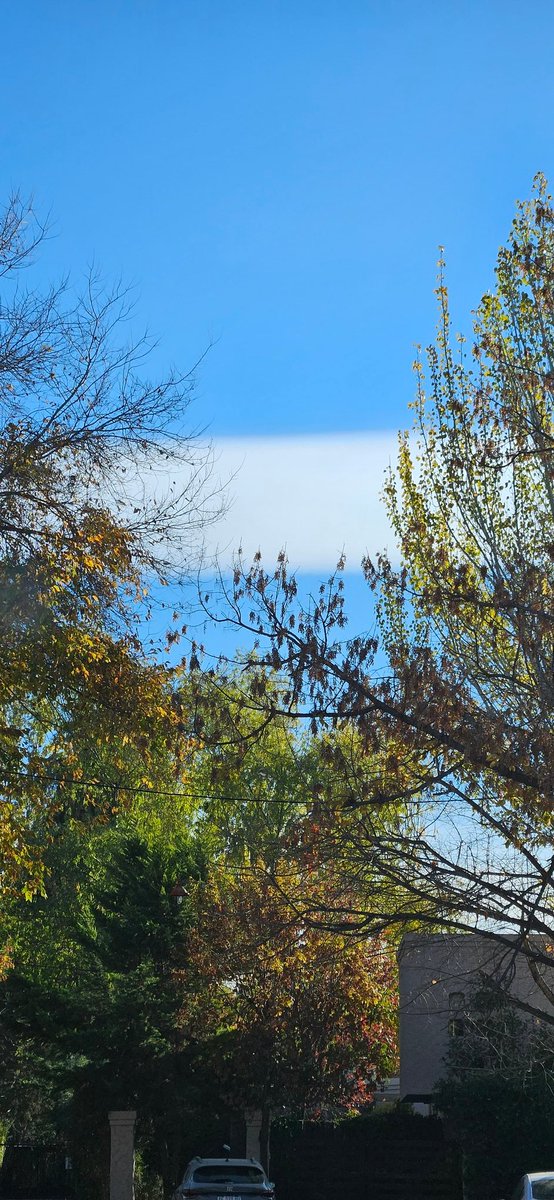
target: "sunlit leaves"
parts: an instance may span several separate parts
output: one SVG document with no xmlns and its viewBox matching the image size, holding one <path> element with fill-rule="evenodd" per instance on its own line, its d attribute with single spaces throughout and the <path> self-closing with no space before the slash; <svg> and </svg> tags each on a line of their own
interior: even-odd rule
<svg viewBox="0 0 554 1200">
<path fill-rule="evenodd" d="M 283 862 L 269 875 L 262 863 L 254 863 L 235 874 L 216 876 L 203 901 L 202 944 L 223 986 L 228 980 L 227 1023 L 216 1043 L 213 1068 L 228 1099 L 238 1106 L 284 1107 L 290 1112 L 347 1111 L 370 1101 L 377 1080 L 394 1070 L 396 1057 L 395 962 L 389 948 L 379 939 L 355 943 L 310 923 L 287 899 L 295 888 L 306 898 L 306 880 L 291 880 L 292 864 Z M 324 877 L 314 877 L 309 887 L 320 904 L 325 895 Z"/>
<path fill-rule="evenodd" d="M 65 284 L 43 293 L 21 285 L 20 267 L 29 265 L 45 231 L 16 195 L 0 217 L 0 401 L 0 775 L 0 883 L 32 890 L 41 886 L 41 854 L 53 824 L 71 811 L 107 818 L 124 800 L 118 785 L 136 777 L 152 780 L 152 765 L 161 744 L 174 751 L 175 778 L 180 777 L 179 757 L 186 749 L 178 700 L 171 686 L 171 671 L 145 658 L 136 630 L 153 579 L 166 584 L 170 571 L 180 572 L 193 552 L 197 527 L 217 514 L 218 501 L 205 493 L 209 461 L 181 430 L 190 395 L 192 379 L 174 374 L 153 383 L 142 376 L 148 341 L 129 342 L 126 325 L 131 309 L 127 293 L 120 287 L 108 293 L 97 276 L 91 275 L 80 297 Z M 146 484 L 147 473 L 175 474 L 179 467 L 182 488 L 171 478 L 161 491 Z"/>
<path fill-rule="evenodd" d="M 409 928 L 419 917 L 432 927 L 525 929 L 551 938 L 553 903 L 552 825 L 554 809 L 554 211 L 544 180 L 539 176 L 531 201 L 518 205 L 509 240 L 498 256 L 495 285 L 477 306 L 472 337 L 453 335 L 442 251 L 437 285 L 438 325 L 434 344 L 415 355 L 414 429 L 400 436 L 397 464 L 385 480 L 384 498 L 400 552 L 400 561 L 381 552 L 362 565 L 372 596 L 367 635 L 348 639 L 339 572 L 303 605 L 283 558 L 273 573 L 258 560 L 249 569 L 239 560 L 232 587 L 221 581 L 218 600 L 228 618 L 256 636 L 258 657 L 252 669 L 243 661 L 245 702 L 261 721 L 287 711 L 323 737 L 355 727 L 359 752 L 370 765 L 350 771 L 351 797 L 339 785 L 327 808 L 326 837 L 336 815 L 337 836 L 326 843 L 348 879 L 360 882 L 360 905 L 351 904 L 357 929 Z M 281 702 L 269 702 L 259 679 L 264 668 L 278 673 L 283 688 Z"/>
</svg>

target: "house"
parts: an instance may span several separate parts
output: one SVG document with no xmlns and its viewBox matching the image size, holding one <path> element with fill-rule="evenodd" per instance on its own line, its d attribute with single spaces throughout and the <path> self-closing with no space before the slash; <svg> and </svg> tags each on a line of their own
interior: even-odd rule
<svg viewBox="0 0 554 1200">
<path fill-rule="evenodd" d="M 444 1061 L 451 1037 L 463 1036 L 465 1011 L 477 984 L 485 977 L 493 979 L 518 1001 L 540 1010 L 552 1012 L 552 1007 L 531 974 L 527 959 L 517 948 L 515 938 L 507 936 L 504 943 L 483 934 L 414 934 L 405 935 L 399 950 L 399 1010 L 400 1098 L 428 1112 L 435 1085 L 444 1073 Z M 554 991 L 554 960 L 551 973 L 547 968 L 540 973 Z"/>
</svg>

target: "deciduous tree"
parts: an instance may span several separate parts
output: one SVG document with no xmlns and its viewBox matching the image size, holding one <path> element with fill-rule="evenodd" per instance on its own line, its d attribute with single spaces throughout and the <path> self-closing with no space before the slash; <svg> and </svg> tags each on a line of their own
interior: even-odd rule
<svg viewBox="0 0 554 1200">
<path fill-rule="evenodd" d="M 291 892 L 290 864 L 273 865 L 270 878 L 264 864 L 246 864 L 231 875 L 215 876 L 203 900 L 204 919 L 200 924 L 200 961 L 206 953 L 227 997 L 227 1014 L 213 1048 L 213 1071 L 226 1097 L 235 1107 L 261 1109 L 263 1120 L 261 1143 L 267 1149 L 270 1115 L 284 1112 L 314 1118 L 322 1114 L 345 1113 L 371 1102 L 377 1081 L 393 1072 L 396 1060 L 396 971 L 393 953 L 383 940 L 375 938 L 355 942 L 307 923 L 286 898 Z M 301 892 L 324 893 L 326 883 L 314 872 L 312 883 L 305 882 Z"/>
<path fill-rule="evenodd" d="M 553 906 L 554 616 L 554 211 L 544 181 L 539 178 L 532 201 L 519 205 L 508 243 L 499 253 L 495 288 L 484 296 L 475 314 L 472 344 L 452 336 L 442 262 L 439 286 L 439 328 L 435 345 L 418 358 L 414 431 L 400 437 L 398 469 L 386 481 L 385 498 L 400 550 L 401 567 L 384 554 L 362 565 L 377 606 L 377 627 L 370 635 L 345 640 L 345 616 L 340 571 L 307 607 L 297 606 L 297 587 L 282 557 L 274 573 L 264 570 L 259 557 L 250 570 L 238 563 L 232 587 L 223 589 L 225 612 L 241 627 L 253 630 L 259 641 L 259 664 L 251 671 L 247 704 L 269 718 L 283 709 L 319 728 L 354 723 L 367 760 L 336 758 L 344 783 L 323 805 L 327 852 L 342 867 L 346 897 L 355 882 L 359 890 L 356 905 L 338 897 L 333 920 L 370 932 L 413 925 L 483 931 L 503 944 L 507 979 L 516 949 L 526 953 L 532 975 L 549 1002 L 540 1017 L 554 1022 L 554 999 L 542 974 L 554 944 Z M 263 670 L 269 665 L 285 680 L 280 705 L 264 691 Z M 404 804 L 409 814 L 400 824 L 382 823 L 382 814 Z"/>
<path fill-rule="evenodd" d="M 207 459 L 184 427 L 193 378 L 173 373 L 155 382 L 144 376 L 148 339 L 126 342 L 130 298 L 121 287 L 107 293 L 96 276 L 88 278 L 82 296 L 75 296 L 66 283 L 44 293 L 30 286 L 33 259 L 45 233 L 31 210 L 14 196 L 0 219 L 0 833 L 1 882 L 33 889 L 39 884 L 41 848 L 60 803 L 67 808 L 72 792 L 61 793 L 64 777 L 81 779 L 80 800 L 91 807 L 113 807 L 114 792 L 87 786 L 87 777 L 101 783 L 109 747 L 133 747 L 148 779 L 150 735 L 176 741 L 181 718 L 173 702 L 167 671 L 143 654 L 137 631 L 139 612 L 145 613 L 152 581 L 164 581 L 169 570 L 182 573 L 194 552 L 195 532 L 219 507 L 209 499 Z M 114 783 L 113 768 L 105 782 Z"/>
</svg>

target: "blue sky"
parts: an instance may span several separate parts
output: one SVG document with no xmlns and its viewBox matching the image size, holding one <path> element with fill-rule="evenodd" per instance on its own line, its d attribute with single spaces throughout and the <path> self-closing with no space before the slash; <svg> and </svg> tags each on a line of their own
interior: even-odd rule
<svg viewBox="0 0 554 1200">
<path fill-rule="evenodd" d="M 330 531 L 330 508 L 306 515 L 296 486 L 333 497 L 337 515 L 337 481 L 328 479 L 334 444 L 351 488 L 344 505 L 344 542 L 355 567 L 361 543 L 374 550 L 383 533 L 374 500 L 390 453 L 368 459 L 367 495 L 357 469 L 349 472 L 348 446 L 379 433 L 382 447 L 393 446 L 392 433 L 408 421 L 413 343 L 432 339 L 435 315 L 433 294 L 438 244 L 445 244 L 456 319 L 467 326 L 468 313 L 490 281 L 497 248 L 507 234 L 515 200 L 528 194 L 537 169 L 554 178 L 554 7 L 550 0 L 442 0 L 156 0 L 21 0 L 2 12 L 0 197 L 14 187 L 34 194 L 39 211 L 51 210 L 53 235 L 39 265 L 45 277 L 70 270 L 76 280 L 93 258 L 105 272 L 137 285 L 136 327 L 146 324 L 159 339 L 154 361 L 187 367 L 213 342 L 199 375 L 194 423 L 208 427 L 218 446 L 223 476 L 230 460 L 246 466 L 232 481 L 237 518 L 219 537 L 220 544 L 263 542 L 269 512 L 282 511 L 282 542 L 294 541 L 294 564 L 306 573 L 325 569 L 337 554 L 340 530 Z M 262 444 L 273 494 L 245 464 Z M 269 547 L 279 535 L 274 518 Z"/>
</svg>

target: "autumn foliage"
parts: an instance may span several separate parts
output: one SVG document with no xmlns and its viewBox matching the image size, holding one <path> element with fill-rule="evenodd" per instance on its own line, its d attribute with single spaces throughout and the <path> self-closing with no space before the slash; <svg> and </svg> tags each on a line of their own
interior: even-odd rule
<svg viewBox="0 0 554 1200">
<path fill-rule="evenodd" d="M 310 925 L 286 901 L 284 887 L 290 889 L 290 866 L 283 865 L 270 878 L 261 862 L 213 880 L 203 900 L 199 952 L 209 957 L 211 967 L 227 995 L 228 1023 L 216 1041 L 213 1068 L 230 1102 L 238 1108 L 279 1109 L 312 1116 L 356 1110 L 372 1100 L 376 1083 L 394 1070 L 396 1059 L 396 964 L 390 948 L 378 938 L 356 942 Z"/>
<path fill-rule="evenodd" d="M 120 783 L 151 784 L 154 759 L 162 744 L 182 751 L 181 715 L 172 695 L 169 676 L 158 661 L 147 661 L 137 636 L 138 614 L 145 615 L 151 584 L 165 582 L 168 570 L 183 569 L 194 550 L 195 529 L 216 514 L 206 497 L 207 461 L 182 427 L 193 380 L 173 374 L 153 383 L 142 375 L 148 342 L 127 343 L 123 333 L 130 314 L 129 297 L 120 287 L 108 294 L 97 277 L 90 276 L 80 297 L 63 284 L 41 293 L 29 286 L 33 260 L 45 233 L 32 212 L 15 196 L 0 217 L 0 636 L 0 833 L 1 883 L 33 891 L 40 884 L 42 849 L 55 821 L 69 814 L 109 814 L 122 799 Z M 152 488 L 144 480 L 170 471 L 179 476 L 175 486 Z"/>
<path fill-rule="evenodd" d="M 494 289 L 485 294 L 476 311 L 470 340 L 452 333 L 442 258 L 438 286 L 439 325 L 435 344 L 417 355 L 413 430 L 400 436 L 398 465 L 385 479 L 384 496 L 399 549 L 400 561 L 384 553 L 362 564 L 373 602 L 367 614 L 371 632 L 348 640 L 341 576 L 345 564 L 308 604 L 298 603 L 298 588 L 282 555 L 274 571 L 266 571 L 259 555 L 250 569 L 238 561 L 232 588 L 222 580 L 210 603 L 258 638 L 258 659 L 249 672 L 245 703 L 269 720 L 285 711 L 316 729 L 355 727 L 359 754 L 336 756 L 337 787 L 324 796 L 321 848 L 359 891 L 349 919 L 361 931 L 421 926 L 483 931 L 502 940 L 509 931 L 526 954 L 538 987 L 553 939 L 552 906 L 554 580 L 554 209 L 543 178 L 537 178 L 533 199 L 518 206 L 507 245 L 499 252 Z M 280 674 L 283 686 L 279 705 L 263 684 L 267 669 Z M 546 994 L 547 1017 L 554 1020 L 553 998 Z M 346 916 L 340 905 L 334 919 L 340 927 Z"/>
</svg>

